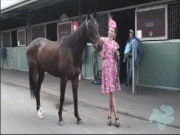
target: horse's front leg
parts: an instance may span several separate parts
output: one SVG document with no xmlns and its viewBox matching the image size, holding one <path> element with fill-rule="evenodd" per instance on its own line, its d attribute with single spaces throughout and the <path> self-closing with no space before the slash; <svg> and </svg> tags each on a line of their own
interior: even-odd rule
<svg viewBox="0 0 180 135">
<path fill-rule="evenodd" d="M 76 78 L 72 80 L 72 88 L 73 92 L 74 104 L 74 114 L 77 119 L 77 124 L 83 124 L 83 123 L 79 116 L 78 111 L 78 92 L 77 94 L 79 80 L 79 76 L 76 77 Z"/>
<path fill-rule="evenodd" d="M 61 91 L 60 103 L 59 112 L 58 111 L 59 117 L 59 125 L 62 125 L 63 124 L 62 111 L 64 100 L 65 96 L 65 92 L 67 81 L 65 78 L 61 78 L 61 87 L 60 91 Z"/>
</svg>

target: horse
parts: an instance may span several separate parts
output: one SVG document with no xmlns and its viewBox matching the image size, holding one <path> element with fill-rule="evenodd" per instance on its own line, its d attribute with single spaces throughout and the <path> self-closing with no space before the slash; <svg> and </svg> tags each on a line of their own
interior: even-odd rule
<svg viewBox="0 0 180 135">
<path fill-rule="evenodd" d="M 74 101 L 74 115 L 77 120 L 77 124 L 84 124 L 78 114 L 78 97 L 77 90 L 78 92 L 79 75 L 81 71 L 82 67 L 82 55 L 88 41 L 92 41 L 92 42 L 97 44 L 100 40 L 99 29 L 99 25 L 96 20 L 96 13 L 94 13 L 94 16 L 90 15 L 90 11 L 86 19 L 74 33 L 68 36 L 64 36 L 64 37 L 54 42 L 49 40 L 45 38 L 38 38 L 32 41 L 28 46 L 26 53 L 29 70 L 29 79 L 31 98 L 36 98 L 36 105 L 37 105 L 36 109 L 38 113 L 38 118 L 41 119 L 43 118 L 43 113 L 42 109 L 40 105 L 40 93 L 41 85 L 44 79 L 45 71 L 53 76 L 60 78 L 60 103 L 58 115 L 59 115 L 59 125 L 63 125 L 62 111 L 67 81 L 71 80 L 72 84 L 73 97 Z"/>
</svg>

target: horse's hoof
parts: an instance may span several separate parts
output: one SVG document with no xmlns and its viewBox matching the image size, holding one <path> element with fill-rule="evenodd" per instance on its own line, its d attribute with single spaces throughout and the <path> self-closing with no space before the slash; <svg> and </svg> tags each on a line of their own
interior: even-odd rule
<svg viewBox="0 0 180 135">
<path fill-rule="evenodd" d="M 44 114 L 44 112 L 40 106 L 39 111 L 42 113 L 40 114 Z"/>
<path fill-rule="evenodd" d="M 42 109 L 39 109 L 38 112 L 38 117 L 40 120 L 43 119 L 43 113 Z"/>
<path fill-rule="evenodd" d="M 38 115 L 38 117 L 41 121 L 43 119 L 43 115 Z"/>
<path fill-rule="evenodd" d="M 80 121 L 77 121 L 78 126 L 79 125 L 83 125 L 83 124 L 82 120 L 78 120 Z"/>
<path fill-rule="evenodd" d="M 60 126 L 64 125 L 64 122 L 63 121 L 59 121 L 58 123 Z"/>
</svg>

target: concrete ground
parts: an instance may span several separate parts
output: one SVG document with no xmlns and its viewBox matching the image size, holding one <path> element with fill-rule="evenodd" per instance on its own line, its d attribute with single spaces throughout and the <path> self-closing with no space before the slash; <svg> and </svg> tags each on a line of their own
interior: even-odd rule
<svg viewBox="0 0 180 135">
<path fill-rule="evenodd" d="M 131 88 L 123 85 L 125 84 L 121 84 L 121 91 L 115 93 L 118 114 L 120 118 L 120 122 L 121 126 L 117 132 L 110 132 L 113 133 L 153 133 L 157 134 L 172 133 L 177 134 L 175 133 L 180 133 L 180 92 L 174 91 L 167 91 L 159 90 L 159 91 L 141 87 L 137 88 L 137 94 L 131 94 Z M 79 114 L 84 121 L 84 123 L 88 123 L 88 117 L 85 116 L 89 115 L 93 118 L 93 113 L 94 112 L 94 116 L 97 118 L 98 124 L 104 126 L 97 126 L 101 129 L 106 126 L 107 117 L 109 105 L 109 95 L 105 95 L 101 93 L 101 86 L 92 84 L 92 80 L 81 80 L 79 84 L 78 94 L 79 100 Z M 7 87 L 14 87 L 18 88 L 22 90 L 29 91 L 28 72 L 24 72 L 12 70 L 8 70 L 2 69 L 1 72 L 1 83 Z M 45 79 L 42 85 L 41 95 L 46 95 L 46 100 L 48 99 L 51 103 L 53 107 L 58 112 L 60 90 L 60 79 L 52 76 L 46 73 Z M 173 113 L 174 119 L 171 123 L 167 124 L 163 130 L 158 129 L 158 123 L 153 122 L 149 122 L 149 119 L 154 109 L 160 110 L 158 112 L 165 113 L 159 108 L 163 105 L 169 106 L 173 109 Z M 65 99 L 64 108 L 64 112 L 68 111 L 69 112 L 73 111 L 73 99 L 71 85 L 70 80 L 67 85 Z M 34 103 L 34 110 L 30 111 L 35 111 L 36 106 Z M 73 112 L 70 117 L 74 117 Z M 42 99 L 41 105 L 44 106 Z M 94 108 L 96 111 L 91 112 Z M 120 132 L 121 130 L 127 132 Z M 98 133 L 100 132 L 91 132 L 94 133 Z M 29 93 L 29 99 L 30 97 L 30 91 Z M 114 123 L 114 117 L 112 121 Z M 103 130 L 100 133 L 104 133 Z M 75 133 L 73 132 L 67 132 L 70 133 Z M 50 112 L 50 110 L 47 111 Z M 85 117 L 84 118 L 81 115 Z"/>
</svg>

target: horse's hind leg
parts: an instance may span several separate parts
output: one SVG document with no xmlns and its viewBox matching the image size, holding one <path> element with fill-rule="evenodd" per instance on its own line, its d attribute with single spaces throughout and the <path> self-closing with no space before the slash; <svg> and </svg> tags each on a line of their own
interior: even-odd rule
<svg viewBox="0 0 180 135">
<path fill-rule="evenodd" d="M 43 115 L 43 111 L 41 107 L 40 106 L 40 93 L 41 85 L 44 79 L 44 74 L 45 72 L 41 69 L 39 67 L 38 72 L 38 80 L 37 89 L 36 98 L 37 108 L 38 114 L 38 118 L 40 119 L 44 118 L 43 117 L 42 113 Z"/>
<path fill-rule="evenodd" d="M 39 74 L 38 70 L 37 65 L 36 63 L 29 63 L 29 78 L 30 84 L 31 96 L 36 98 L 36 103 L 37 107 L 36 105 L 37 112 L 39 110 L 40 106 L 40 98 L 39 94 L 40 90 L 39 92 L 40 87 L 38 85 L 39 75 L 37 74 Z M 42 116 L 37 116 L 40 118 L 42 118 Z"/>
<path fill-rule="evenodd" d="M 83 123 L 79 116 L 78 111 L 78 92 L 77 94 L 79 80 L 79 76 L 76 77 L 76 78 L 72 80 L 72 87 L 73 91 L 74 105 L 74 114 L 77 119 L 77 124 L 83 124 Z"/>
<path fill-rule="evenodd" d="M 60 92 L 61 90 L 60 104 L 59 110 L 58 115 L 59 113 L 59 125 L 62 125 L 63 123 L 62 112 L 64 100 L 65 94 L 66 85 L 67 81 L 65 78 L 61 78 L 61 88 Z"/>
</svg>

